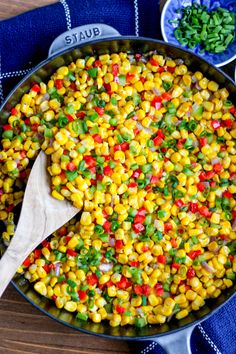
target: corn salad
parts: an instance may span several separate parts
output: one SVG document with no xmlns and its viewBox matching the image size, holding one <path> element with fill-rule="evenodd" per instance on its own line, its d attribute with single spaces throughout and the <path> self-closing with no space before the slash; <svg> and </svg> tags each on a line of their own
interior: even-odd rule
<svg viewBox="0 0 236 354">
<path fill-rule="evenodd" d="M 125 53 L 88 57 L 59 68 L 46 84 L 42 82 L 34 84 L 31 89 L 12 110 L 7 123 L 3 128 L 0 158 L 0 216 L 5 228 L 1 238 L 8 244 L 15 228 L 14 214 L 16 205 L 21 203 L 30 168 L 40 149 L 44 150 L 50 160 L 48 170 L 51 176 L 52 196 L 60 200 L 68 199 L 82 211 L 80 217 L 72 220 L 43 242 L 25 261 L 18 271 L 33 284 L 36 291 L 54 301 L 57 307 L 75 313 L 79 320 L 92 320 L 95 324 L 107 319 L 112 327 L 130 324 L 141 328 L 147 324 L 162 324 L 174 316 L 179 320 L 204 305 L 207 298 L 217 298 L 223 290 L 233 285 L 236 269 L 236 145 L 236 108 L 230 100 L 228 91 L 205 77 L 200 71 L 191 72 L 182 60 L 173 60 L 154 53 L 130 55 Z"/>
</svg>

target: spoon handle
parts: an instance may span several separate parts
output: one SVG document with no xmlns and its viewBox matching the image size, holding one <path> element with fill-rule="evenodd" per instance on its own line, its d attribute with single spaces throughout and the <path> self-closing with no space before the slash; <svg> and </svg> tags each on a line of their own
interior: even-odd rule
<svg viewBox="0 0 236 354">
<path fill-rule="evenodd" d="M 37 237 L 36 239 L 36 243 L 32 243 L 32 239 L 29 239 L 29 236 L 33 231 L 29 221 L 29 220 L 25 218 L 25 222 L 18 223 L 18 226 L 13 238 L 12 239 L 9 246 L 0 260 L 0 298 L 18 269 L 24 261 L 25 259 L 30 253 L 37 245 Z M 38 232 L 35 228 L 34 232 Z"/>
</svg>

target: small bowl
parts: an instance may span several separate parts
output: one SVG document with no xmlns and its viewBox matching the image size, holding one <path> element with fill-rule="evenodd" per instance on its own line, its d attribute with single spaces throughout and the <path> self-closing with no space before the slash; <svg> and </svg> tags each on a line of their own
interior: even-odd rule
<svg viewBox="0 0 236 354">
<path fill-rule="evenodd" d="M 219 67 L 227 64 L 236 58 L 236 36 L 233 43 L 229 45 L 225 51 L 221 53 L 216 54 L 207 52 L 201 53 L 200 50 L 202 49 L 197 46 L 195 48 L 191 49 L 186 46 L 181 45 L 177 40 L 174 35 L 174 31 L 178 26 L 178 24 L 168 22 L 171 20 L 178 20 L 181 18 L 181 14 L 176 12 L 178 9 L 189 6 L 193 5 L 195 3 L 202 5 L 206 5 L 210 11 L 220 7 L 224 8 L 232 12 L 236 13 L 236 0 L 216 0 L 218 1 L 210 0 L 167 0 L 163 8 L 161 16 L 161 28 L 162 34 L 164 41 L 172 43 L 185 48 L 201 56 L 206 60 L 216 66 Z"/>
</svg>

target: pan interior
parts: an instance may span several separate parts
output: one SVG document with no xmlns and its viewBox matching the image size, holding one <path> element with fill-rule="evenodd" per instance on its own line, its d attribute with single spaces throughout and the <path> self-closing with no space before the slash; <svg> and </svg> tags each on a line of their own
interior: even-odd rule
<svg viewBox="0 0 236 354">
<path fill-rule="evenodd" d="M 47 80 L 56 69 L 77 59 L 89 55 L 112 53 L 116 53 L 122 51 L 130 53 L 145 53 L 155 50 L 160 54 L 175 59 L 183 59 L 186 65 L 193 71 L 199 70 L 209 78 L 217 82 L 222 86 L 227 88 L 230 93 L 230 99 L 236 102 L 236 87 L 231 79 L 225 75 L 222 71 L 214 67 L 199 57 L 178 47 L 159 41 L 150 39 L 131 37 L 121 37 L 109 40 L 96 41 L 89 44 L 79 46 L 70 50 L 65 51 L 60 55 L 44 61 L 31 73 L 23 80 L 19 84 L 10 94 L 2 107 L 0 114 L 0 121 L 2 126 L 7 119 L 10 110 L 20 99 L 22 95 L 28 91 L 32 83 L 43 81 Z M 147 337 L 164 334 L 168 332 L 176 331 L 206 318 L 227 301 L 236 292 L 236 284 L 231 288 L 222 293 L 217 299 L 211 299 L 207 300 L 205 306 L 196 311 L 191 313 L 185 318 L 181 320 L 171 319 L 168 323 L 161 325 L 149 325 L 143 328 L 137 328 L 133 326 L 118 327 L 112 328 L 107 322 L 99 323 L 99 324 L 77 320 L 73 314 L 66 311 L 58 309 L 51 301 L 43 297 L 35 291 L 28 281 L 22 276 L 16 275 L 13 281 L 15 288 L 29 301 L 40 310 L 54 319 L 75 329 L 84 331 L 88 333 L 97 334 L 105 336 L 111 336 L 118 339 L 121 337 L 127 339 L 141 339 Z M 0 253 L 4 246 L 0 244 Z"/>
</svg>

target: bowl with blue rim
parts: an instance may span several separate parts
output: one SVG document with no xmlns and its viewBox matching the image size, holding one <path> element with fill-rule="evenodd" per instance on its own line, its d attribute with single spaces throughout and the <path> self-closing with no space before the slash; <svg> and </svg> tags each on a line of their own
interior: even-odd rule
<svg viewBox="0 0 236 354">
<path fill-rule="evenodd" d="M 164 41 L 183 47 L 199 55 L 212 64 L 219 67 L 227 64 L 236 58 L 236 33 L 235 28 L 236 0 L 185 0 L 167 0 L 163 8 L 161 16 L 161 30 Z M 201 10 L 199 6 L 203 7 Z M 234 17 L 234 24 L 232 20 Z"/>
</svg>

